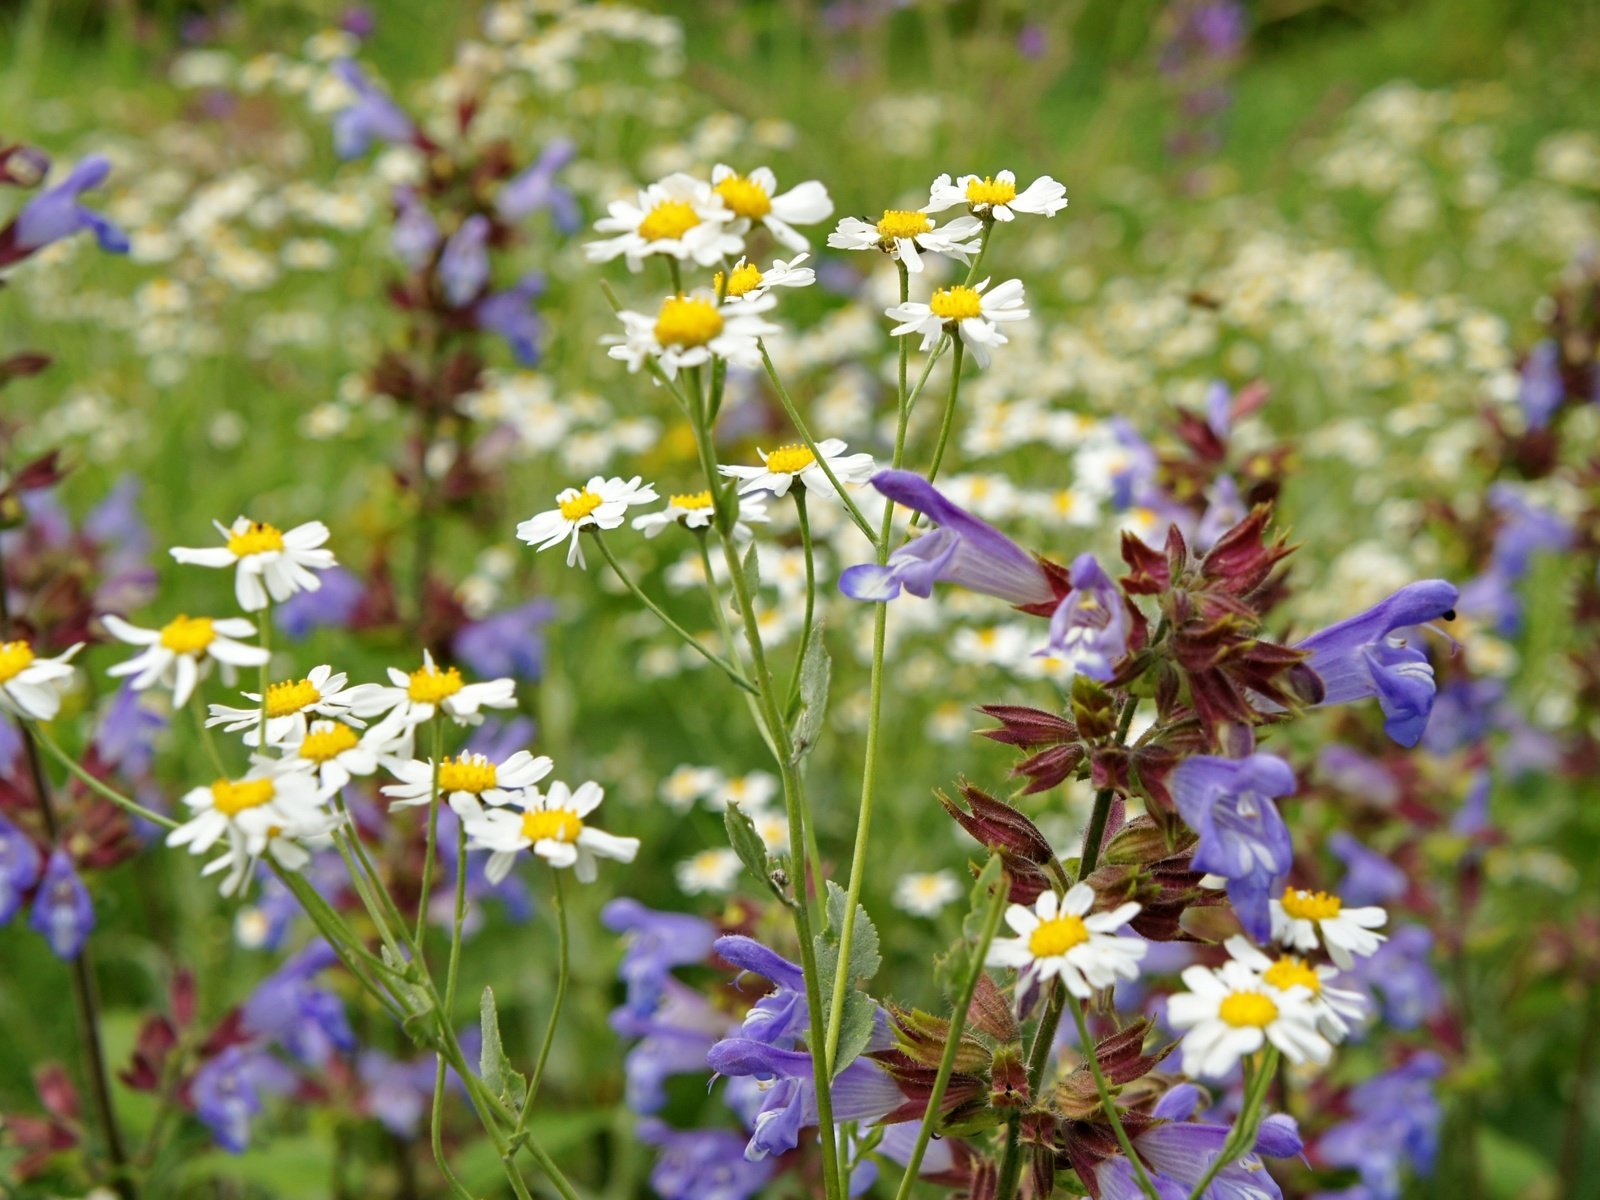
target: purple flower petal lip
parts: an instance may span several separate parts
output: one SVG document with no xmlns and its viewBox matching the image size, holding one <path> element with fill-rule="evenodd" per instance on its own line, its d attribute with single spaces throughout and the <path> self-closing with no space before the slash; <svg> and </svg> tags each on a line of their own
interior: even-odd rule
<svg viewBox="0 0 1600 1200">
<path fill-rule="evenodd" d="M 641 1120 L 636 1129 L 639 1140 L 662 1151 L 650 1176 L 651 1187 L 662 1200 L 749 1200 L 762 1190 L 776 1170 L 771 1160 L 749 1161 L 744 1157 L 746 1138 L 735 1130 L 719 1129 L 674 1130 L 658 1119 Z"/>
<path fill-rule="evenodd" d="M 1293 1158 L 1303 1153 L 1304 1145 L 1296 1119 L 1287 1113 L 1274 1113 L 1265 1118 L 1258 1130 L 1254 1148 L 1256 1153 L 1276 1158 Z"/>
<path fill-rule="evenodd" d="M 1084 553 L 1075 558 L 1069 574 L 1072 591 L 1059 603 L 1052 615 L 1047 646 L 1040 654 L 1058 656 L 1068 661 L 1076 672 L 1104 682 L 1115 676 L 1115 663 L 1126 653 L 1128 633 L 1126 608 L 1120 591 L 1092 554 Z"/>
<path fill-rule="evenodd" d="M 634 899 L 623 897 L 610 902 L 601 910 L 601 922 L 608 930 L 630 936 L 617 973 L 627 986 L 627 998 L 623 1008 L 639 1016 L 648 1016 L 656 1010 L 673 967 L 703 961 L 710 953 L 716 934 L 715 927 L 709 922 L 689 914 L 651 910 Z"/>
<path fill-rule="evenodd" d="M 1148 1200 L 1133 1171 L 1131 1165 L 1125 1157 L 1118 1155 L 1111 1158 L 1103 1160 L 1094 1167 L 1095 1180 L 1100 1192 L 1101 1200 Z M 1160 1200 L 1187 1200 L 1187 1190 L 1157 1173 L 1150 1179 Z"/>
<path fill-rule="evenodd" d="M 713 952 L 725 961 L 741 970 L 760 975 L 785 988 L 802 992 L 804 988 L 804 977 L 800 967 L 754 939 L 743 935 L 726 935 L 716 939 L 712 946 Z"/>
<path fill-rule="evenodd" d="M 82 192 L 98 187 L 108 177 L 111 167 L 108 159 L 100 155 L 91 155 L 77 164 L 63 182 L 33 198 L 19 211 L 11 227 L 11 235 L 17 249 L 27 253 L 84 230 L 92 231 L 102 249 L 114 253 L 126 253 L 131 243 L 121 229 L 99 214 L 81 205 L 77 199 Z"/>
<path fill-rule="evenodd" d="M 1294 646 L 1310 655 L 1309 664 L 1323 678 L 1326 689 L 1324 704 L 1342 703 L 1374 694 L 1369 676 L 1356 658 L 1360 650 L 1399 630 L 1449 617 L 1459 597 L 1458 588 L 1445 580 L 1426 580 L 1409 584 L 1371 608 L 1317 632 Z"/>
<path fill-rule="evenodd" d="M 78 874 L 71 858 L 64 850 L 57 848 L 50 855 L 34 898 L 30 927 L 46 939 L 57 958 L 72 960 L 78 956 L 95 924 L 95 915 L 89 893 Z"/>
<path fill-rule="evenodd" d="M 1163 1094 L 1152 1110 L 1152 1115 L 1163 1119 L 1175 1121 L 1187 1121 L 1193 1117 L 1201 1101 L 1202 1093 L 1198 1087 L 1190 1083 L 1180 1083 Z"/>
<path fill-rule="evenodd" d="M 1200 836 L 1192 860 L 1192 868 L 1225 877 L 1230 902 L 1246 931 L 1258 942 L 1268 941 L 1271 933 L 1270 900 L 1285 879 L 1294 859 L 1290 834 L 1273 801 L 1295 790 L 1295 773 L 1285 761 L 1270 754 L 1254 754 L 1240 760 L 1198 755 L 1182 762 L 1173 772 L 1168 783 L 1180 816 Z"/>
</svg>

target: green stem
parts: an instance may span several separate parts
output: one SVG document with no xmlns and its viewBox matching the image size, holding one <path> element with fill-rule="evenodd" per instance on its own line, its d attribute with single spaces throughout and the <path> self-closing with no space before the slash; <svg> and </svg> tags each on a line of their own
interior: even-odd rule
<svg viewBox="0 0 1600 1200">
<path fill-rule="evenodd" d="M 1029 1096 L 1036 1098 L 1039 1094 L 1050 1058 L 1063 1008 L 1064 988 L 1059 979 L 1053 979 L 1047 996 L 1045 1007 L 1029 1050 L 1028 1067 Z M 1001 1200 L 1012 1200 L 1019 1186 L 1021 1169 L 1020 1114 L 1012 1114 L 1007 1121 L 1007 1138 L 1001 1158 L 996 1196 Z"/>
<path fill-rule="evenodd" d="M 1118 1143 L 1131 1166 L 1141 1189 L 1150 1200 L 1162 1200 L 1159 1195 L 1124 1128 L 1108 1082 L 1099 1063 L 1081 1003 L 1068 989 L 1062 988 L 1067 994 L 1067 1002 L 1074 1017 L 1083 1051 L 1095 1082 L 1102 1106 Z"/>
<path fill-rule="evenodd" d="M 1278 1048 L 1268 1045 L 1263 1061 L 1255 1067 L 1252 1075 L 1250 1059 L 1245 1060 L 1246 1079 L 1244 1104 L 1231 1132 L 1220 1151 L 1190 1194 L 1189 1200 L 1202 1200 L 1209 1186 L 1220 1172 L 1253 1146 L 1261 1120 L 1261 1111 L 1268 1087 L 1275 1074 Z"/>
<path fill-rule="evenodd" d="M 809 643 L 813 625 L 816 589 L 814 551 L 807 510 L 805 488 L 801 486 L 792 488 L 790 494 L 794 498 L 805 563 L 806 589 L 803 625 L 786 695 L 785 712 L 790 713 L 798 696 L 801 669 Z"/>
<path fill-rule="evenodd" d="M 43 725 L 31 722 L 31 728 L 37 744 L 41 746 L 72 775 L 91 790 L 126 811 L 144 820 L 168 830 L 176 829 L 180 823 L 169 817 L 147 808 L 113 789 L 95 777 L 82 767 L 50 738 Z"/>
<path fill-rule="evenodd" d="M 217 748 L 211 729 L 207 722 L 208 715 L 198 691 L 191 695 L 189 707 L 193 715 L 198 735 L 217 775 L 221 778 L 229 778 L 229 772 L 224 763 Z"/>
<path fill-rule="evenodd" d="M 433 719 L 432 754 L 432 779 L 425 834 L 425 853 L 416 918 L 416 930 L 413 940 L 420 959 L 425 937 L 436 856 L 436 844 L 443 743 L 443 711 L 436 709 Z"/>
<path fill-rule="evenodd" d="M 1097 865 L 1115 789 L 1105 788 L 1097 792 L 1088 828 L 1085 833 L 1078 874 L 1078 881 L 1084 881 Z M 1117 746 L 1126 745 L 1129 730 L 1139 702 L 1137 697 L 1129 697 L 1120 715 L 1116 739 Z"/>
<path fill-rule="evenodd" d="M 952 338 L 953 347 L 950 384 L 937 442 L 927 477 L 930 483 L 936 478 L 952 431 L 957 405 L 964 355 L 964 342 L 957 336 Z"/>
<path fill-rule="evenodd" d="M 457 817 L 457 847 L 452 936 L 447 965 L 445 1003 L 446 1018 L 453 1012 L 457 990 L 459 963 L 466 908 L 466 889 L 468 860 L 466 823 Z"/>
<path fill-rule="evenodd" d="M 553 886 L 553 906 L 557 918 L 558 940 L 558 963 L 556 989 L 543 1040 L 535 1064 L 534 1070 L 529 1079 L 513 1136 L 522 1132 L 538 1094 L 548 1058 L 551 1052 L 569 983 L 569 936 L 561 869 L 552 867 Z"/>
<path fill-rule="evenodd" d="M 442 1137 L 444 1097 L 447 1080 L 447 1064 L 443 1055 L 439 1053 L 436 1057 L 437 1067 L 431 1114 L 431 1145 L 436 1165 L 450 1187 L 452 1194 L 467 1200 L 474 1200 L 472 1194 L 454 1173 L 445 1156 Z"/>
<path fill-rule="evenodd" d="M 1586 1144 L 1589 1108 L 1590 1078 L 1600 1047 L 1600 983 L 1590 983 L 1583 1023 L 1573 1068 L 1573 1087 L 1563 1134 L 1560 1161 L 1561 1194 L 1569 1200 L 1578 1200 L 1582 1186 L 1584 1150 Z"/>
</svg>

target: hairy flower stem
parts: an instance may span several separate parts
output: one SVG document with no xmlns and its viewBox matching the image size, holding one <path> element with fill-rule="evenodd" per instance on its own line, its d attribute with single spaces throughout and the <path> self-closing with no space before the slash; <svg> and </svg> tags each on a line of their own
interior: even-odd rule
<svg viewBox="0 0 1600 1200">
<path fill-rule="evenodd" d="M 964 358 L 964 342 L 956 336 L 952 341 L 951 381 L 937 441 L 927 476 L 929 483 L 933 482 L 939 471 L 951 433 L 957 408 L 957 401 Z"/>
<path fill-rule="evenodd" d="M 1253 1146 L 1261 1123 L 1263 1103 L 1276 1070 L 1279 1052 L 1276 1047 L 1268 1045 L 1262 1062 L 1253 1065 L 1250 1058 L 1244 1059 L 1245 1091 L 1243 1106 L 1223 1146 L 1189 1195 L 1189 1200 L 1201 1200 L 1218 1174 Z"/>
<path fill-rule="evenodd" d="M 552 866 L 553 888 L 552 904 L 557 918 L 558 940 L 558 956 L 556 990 L 542 1043 L 536 1061 L 534 1070 L 529 1079 L 513 1135 L 520 1135 L 525 1127 L 527 1118 L 536 1099 L 554 1039 L 569 983 L 570 965 L 568 924 L 564 896 L 561 870 Z"/>
<path fill-rule="evenodd" d="M 1098 1060 L 1082 1006 L 1078 999 L 1064 988 L 1060 988 L 1066 995 L 1078 1032 L 1082 1050 L 1095 1082 L 1103 1110 L 1106 1115 L 1118 1143 L 1131 1166 L 1141 1190 L 1151 1200 L 1162 1200 L 1123 1127 L 1111 1089 Z"/>
<path fill-rule="evenodd" d="M 979 943 L 972 952 L 971 965 L 953 1012 L 946 1043 L 913 1149 L 896 1192 L 895 1200 L 907 1200 L 918 1174 L 930 1139 L 939 1120 L 941 1104 L 953 1070 L 979 977 L 1009 898 L 1009 884 L 1002 870 L 995 884 Z"/>
</svg>

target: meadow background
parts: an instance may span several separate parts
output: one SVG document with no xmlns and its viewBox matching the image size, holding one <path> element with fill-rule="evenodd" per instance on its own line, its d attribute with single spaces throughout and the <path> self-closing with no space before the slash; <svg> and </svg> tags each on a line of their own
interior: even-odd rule
<svg viewBox="0 0 1600 1200">
<path fill-rule="evenodd" d="M 1049 226 L 1007 230 L 994 269 L 1026 280 L 1036 319 L 970 395 L 949 479 L 956 496 L 1057 559 L 1109 545 L 1126 517 L 1075 486 L 1074 429 L 1120 416 L 1154 439 L 1215 381 L 1271 388 L 1249 438 L 1293 449 L 1279 511 L 1297 540 L 1295 619 L 1307 630 L 1417 577 L 1461 577 L 1472 550 L 1435 517 L 1438 504 L 1481 510 L 1483 409 L 1515 410 L 1523 353 L 1543 333 L 1550 293 L 1600 235 L 1600 7 L 1500 0 L 1268 0 L 1244 5 L 1243 39 L 1229 52 L 1172 60 L 1180 4 L 1154 2 L 849 4 L 480 5 L 387 0 L 357 54 L 405 102 L 440 112 L 463 81 L 495 81 L 487 121 L 532 154 L 557 135 L 580 146 L 565 177 L 590 220 L 631 184 L 677 169 L 769 162 L 781 180 L 823 179 L 840 215 L 910 205 L 939 171 L 1054 175 L 1072 202 Z M 409 417 L 371 389 L 367 373 L 399 319 L 387 306 L 389 205 L 382 164 L 335 158 L 317 81 L 338 52 L 339 6 L 298 1 L 214 4 L 18 0 L 0 7 L 0 137 L 43 145 L 60 161 L 103 151 L 116 167 L 100 206 L 134 235 L 126 260 L 64 243 L 14 272 L 0 298 L 3 349 L 38 348 L 56 363 L 0 395 L 18 457 L 60 447 L 76 467 L 60 492 L 78 514 L 134 475 L 162 580 L 162 611 L 228 605 L 229 581 L 172 565 L 163 548 L 199 544 L 237 512 L 330 523 L 342 562 L 410 553 L 409 500 L 392 475 Z M 617 1104 L 623 1047 L 607 1027 L 617 950 L 595 915 L 612 894 L 705 914 L 741 900 L 682 867 L 724 839 L 719 815 L 662 801 L 663 781 L 684 764 L 761 773 L 767 755 L 732 694 L 655 630 L 598 566 L 578 573 L 513 541 L 513 525 L 595 471 L 667 482 L 692 467 L 693 446 L 643 384 L 597 348 L 614 323 L 581 241 L 541 225 L 513 261 L 546 272 L 544 361 L 525 372 L 503 354 L 478 402 L 498 483 L 448 520 L 435 564 L 476 616 L 541 597 L 552 603 L 523 703 L 566 775 L 607 781 L 609 824 L 645 840 L 640 864 L 605 876 L 574 903 L 576 988 L 552 1062 L 544 1142 L 614 1197 L 637 1195 L 650 1160 Z M 1600 1102 L 1572 1129 L 1582 1066 L 1594 1058 L 1600 788 L 1590 779 L 1536 773 L 1495 780 L 1484 898 L 1435 956 L 1468 1031 L 1445 1081 L 1444 1153 L 1414 1195 L 1516 1197 L 1600 1196 Z M 961 869 L 968 853 L 929 797 L 961 774 L 1000 789 L 1013 755 L 970 734 L 980 701 L 1051 703 L 1053 682 L 985 655 L 995 618 L 954 598 L 939 617 L 895 624 L 879 853 L 863 899 L 886 914 L 903 873 Z M 235 936 L 249 912 L 221 901 L 185 859 L 149 852 L 95 882 L 109 1059 L 119 1064 L 177 962 L 196 971 L 202 1014 L 238 1004 L 279 959 Z M 426 1194 L 428 1164 L 346 1110 L 275 1105 L 256 1148 L 227 1157 L 194 1125 L 166 1153 L 163 1196 Z M 872 305 L 848 305 L 884 280 L 824 249 L 842 274 L 797 300 L 780 360 L 818 428 L 880 452 L 891 350 Z M 1471 657 L 1540 729 L 1566 729 L 1578 714 L 1567 654 L 1588 652 L 1566 612 L 1576 569 L 1559 554 L 1535 559 L 1519 634 L 1472 633 Z M 18 922 L 0 930 L 0 1113 L 28 1109 L 41 1059 L 75 1060 L 62 965 Z M 822 607 L 836 646 L 830 735 L 809 766 L 825 859 L 838 864 L 853 824 L 867 618 L 835 596 Z M 463 997 L 495 984 L 512 1044 L 535 1042 L 551 987 L 549 931 L 537 882 L 531 921 L 491 908 L 467 961 Z M 959 928 L 960 908 L 897 921 L 884 971 L 908 1001 L 933 999 L 925 963 Z M 294 651 L 303 664 L 334 660 L 361 679 L 416 657 L 415 639 L 319 631 Z M 682 544 L 627 538 L 627 562 L 687 622 L 707 623 L 702 603 L 681 593 Z M 766 570 L 773 638 L 794 652 L 792 529 L 777 530 L 790 549 Z M 570 31 L 514 70 L 497 58 L 523 23 Z M 743 443 L 769 445 L 781 419 L 752 381 Z M 1412 866 L 1448 881 L 1464 847 L 1442 834 Z M 1417 767 L 1439 796 L 1464 792 L 1459 764 L 1445 755 Z M 1065 841 L 1081 823 L 1088 792 L 1036 815 Z M 353 1008 L 361 1033 L 391 1051 L 403 1041 Z M 151 1121 L 141 1095 L 118 1095 L 135 1134 Z M 1586 410 L 1564 435 L 1592 448 L 1600 423 Z M 488 1193 L 496 1185 L 493 1155 L 462 1167 Z M 825 587 L 852 558 L 845 548 L 824 557 Z M 626 305 L 651 289 L 611 275 Z"/>
</svg>

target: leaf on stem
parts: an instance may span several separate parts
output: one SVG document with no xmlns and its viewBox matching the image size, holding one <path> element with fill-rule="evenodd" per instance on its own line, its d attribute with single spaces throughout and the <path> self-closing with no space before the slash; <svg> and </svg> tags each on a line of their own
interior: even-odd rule
<svg viewBox="0 0 1600 1200">
<path fill-rule="evenodd" d="M 764 843 L 750 818 L 738 804 L 729 803 L 724 810 L 724 824 L 730 844 L 746 868 L 781 901 L 788 903 L 788 899 L 774 880 L 771 862 Z"/>
<path fill-rule="evenodd" d="M 834 1065 L 835 1076 L 857 1058 L 871 1039 L 876 1020 L 877 1006 L 866 993 L 858 989 L 875 976 L 881 964 L 878 933 L 864 907 L 858 903 L 855 910 L 849 960 L 844 966 L 847 984 Z M 827 927 L 814 937 L 820 995 L 831 996 L 839 969 L 839 953 L 848 897 L 844 889 L 830 880 L 827 885 Z"/>
<path fill-rule="evenodd" d="M 491 987 L 486 986 L 481 997 L 480 1010 L 480 1024 L 482 1039 L 480 1058 L 480 1075 L 491 1091 L 514 1109 L 520 1104 L 527 1087 L 526 1079 L 514 1069 L 504 1050 L 500 1033 L 496 1003 Z"/>
<path fill-rule="evenodd" d="M 823 641 L 823 625 L 819 622 L 812 628 L 801 662 L 799 688 L 800 705 L 791 730 L 792 761 L 798 763 L 809 751 L 818 739 L 827 703 L 831 671 L 831 662 Z"/>
</svg>

